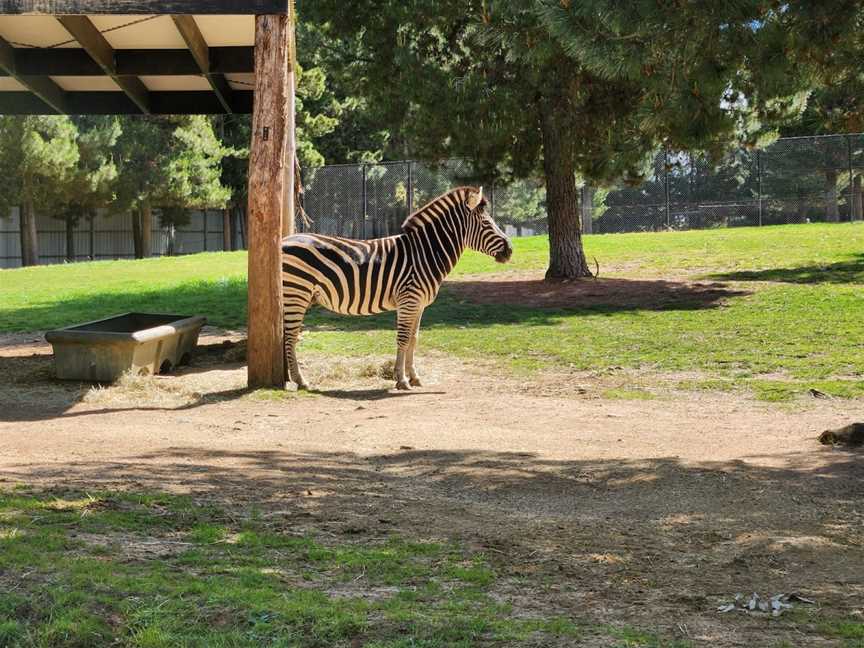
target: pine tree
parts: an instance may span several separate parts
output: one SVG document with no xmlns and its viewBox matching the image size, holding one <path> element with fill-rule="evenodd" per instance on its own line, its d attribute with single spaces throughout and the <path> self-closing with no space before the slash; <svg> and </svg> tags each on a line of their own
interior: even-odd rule
<svg viewBox="0 0 864 648">
<path fill-rule="evenodd" d="M 133 212 L 133 231 L 136 258 L 148 257 L 151 252 L 152 213 L 154 208 L 163 208 L 161 224 L 169 229 L 169 251 L 173 251 L 173 234 L 177 226 L 185 224 L 187 209 L 224 208 L 230 198 L 230 190 L 221 183 L 221 162 L 228 152 L 214 132 L 212 121 L 204 116 L 167 116 L 163 117 L 138 117 L 123 119 L 122 132 L 114 148 L 119 174 L 115 187 L 117 198 L 112 207 L 116 212 Z"/>
<path fill-rule="evenodd" d="M 77 116 L 71 118 L 78 131 L 77 143 L 79 156 L 75 170 L 59 188 L 59 199 L 60 203 L 54 213 L 54 217 L 64 222 L 66 230 L 66 259 L 73 262 L 76 256 L 74 230 L 83 219 L 92 220 L 96 218 L 96 210 L 110 205 L 114 197 L 114 186 L 117 176 L 117 169 L 111 152 L 121 132 L 119 120 L 112 116 Z"/>
<path fill-rule="evenodd" d="M 52 213 L 62 201 L 62 189 L 76 171 L 79 155 L 76 142 L 78 134 L 74 123 L 66 116 L 0 116 L 0 213 L 8 213 L 12 206 L 19 206 L 22 262 L 23 266 L 38 265 L 39 259 L 36 213 Z"/>
<path fill-rule="evenodd" d="M 319 24 L 330 39 L 344 42 L 353 59 L 343 58 L 343 68 L 356 77 L 356 88 L 378 112 L 378 123 L 391 125 L 392 137 L 408 141 L 413 152 L 429 158 L 457 155 L 479 160 L 482 172 L 545 177 L 550 243 L 549 278 L 571 278 L 590 275 L 582 248 L 576 182 L 577 173 L 595 184 L 640 180 L 659 147 L 704 151 L 717 159 L 734 143 L 753 145 L 772 135 L 768 131 L 804 108 L 808 94 L 837 63 L 832 53 L 842 39 L 859 44 L 861 3 L 849 0 L 830 3 L 746 0 L 712 3 L 600 0 L 527 0 L 520 2 L 485 0 L 416 0 L 408 4 L 394 0 L 353 3 L 350 13 L 339 0 L 319 0 L 302 5 L 300 15 Z"/>
</svg>

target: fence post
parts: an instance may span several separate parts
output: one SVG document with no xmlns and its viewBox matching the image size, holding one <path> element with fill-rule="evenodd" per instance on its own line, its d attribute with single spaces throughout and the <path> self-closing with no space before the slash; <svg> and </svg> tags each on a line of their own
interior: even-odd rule
<svg viewBox="0 0 864 648">
<path fill-rule="evenodd" d="M 89 254 L 91 260 L 96 260 L 95 253 L 95 226 L 96 212 L 94 209 L 91 213 L 91 216 L 89 226 L 89 238 L 90 256 Z"/>
<path fill-rule="evenodd" d="M 664 148 L 664 180 L 665 198 L 666 220 L 666 225 L 667 229 L 671 229 L 671 206 L 670 201 L 669 178 L 669 171 L 668 150 Z"/>
<path fill-rule="evenodd" d="M 849 211 L 849 218 L 850 222 L 854 220 L 856 207 L 856 193 L 853 186 L 853 176 L 854 178 L 852 144 L 851 135 L 846 135 L 847 144 L 848 166 L 849 175 L 847 192 L 848 194 L 847 203 Z"/>
<path fill-rule="evenodd" d="M 583 234 L 593 234 L 593 189 L 586 180 L 581 190 L 580 202 L 581 220 L 581 228 Z"/>
<path fill-rule="evenodd" d="M 493 180 L 491 184 L 489 196 L 490 216 L 494 221 L 496 216 L 495 213 L 495 181 Z"/>
<path fill-rule="evenodd" d="M 207 231 L 208 210 L 204 208 L 203 213 L 203 251 L 207 252 L 207 237 L 208 229 Z"/>
<path fill-rule="evenodd" d="M 413 200 L 414 186 L 413 169 L 414 161 L 409 159 L 408 164 L 408 177 L 407 200 L 407 206 L 409 215 L 413 213 Z"/>
<path fill-rule="evenodd" d="M 762 158 L 762 153 L 761 149 L 757 149 L 757 168 L 758 190 L 758 226 L 763 226 L 763 189 Z"/>
<path fill-rule="evenodd" d="M 362 238 L 366 239 L 366 222 L 368 205 L 367 184 L 367 170 L 366 165 L 364 162 L 362 165 L 362 234 Z"/>
</svg>

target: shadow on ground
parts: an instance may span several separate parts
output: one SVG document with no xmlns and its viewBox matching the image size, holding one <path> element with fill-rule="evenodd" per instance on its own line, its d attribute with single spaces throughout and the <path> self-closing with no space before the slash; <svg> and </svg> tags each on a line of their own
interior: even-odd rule
<svg viewBox="0 0 864 648">
<path fill-rule="evenodd" d="M 424 326 L 447 326 L 459 324 L 470 318 L 479 327 L 505 323 L 549 323 L 555 314 L 538 312 L 536 308 L 563 309 L 576 313 L 613 312 L 647 310 L 690 310 L 716 307 L 725 299 L 748 294 L 722 285 L 654 280 L 606 279 L 577 281 L 568 283 L 545 283 L 541 277 L 513 280 L 500 276 L 445 283 L 439 300 L 426 311 Z M 245 282 L 196 282 L 158 291 L 99 294 L 76 296 L 57 302 L 31 304 L 14 310 L 4 310 L 0 304 L 0 331 L 18 331 L 49 330 L 127 312 L 169 312 L 206 315 L 210 325 L 226 328 L 245 327 L 247 303 Z M 367 317 L 338 316 L 319 308 L 312 308 L 306 319 L 307 326 L 353 331 L 393 330 L 395 321 L 392 314 Z"/>
<path fill-rule="evenodd" d="M 825 264 L 815 264 L 791 268 L 776 268 L 757 271 L 737 271 L 710 275 L 711 279 L 727 281 L 756 281 L 803 284 L 817 284 L 821 283 L 848 284 L 864 283 L 864 254 L 858 254 L 847 261 Z"/>
<path fill-rule="evenodd" d="M 541 279 L 530 279 L 512 280 L 502 277 L 494 280 L 459 281 L 446 284 L 447 294 L 478 304 L 500 304 L 530 308 L 562 309 L 570 311 L 602 312 L 607 313 L 642 310 L 658 311 L 669 310 L 697 310 L 717 307 L 725 300 L 750 294 L 744 291 L 732 289 L 722 283 L 703 283 L 676 281 L 604 278 L 555 283 L 546 282 Z"/>
<path fill-rule="evenodd" d="M 455 451 L 409 450 L 374 457 L 345 453 L 291 453 L 276 451 L 226 451 L 179 447 L 125 458 L 111 463 L 82 461 L 12 467 L 0 476 L 46 488 L 93 490 L 177 491 L 194 493 L 197 501 L 227 506 L 239 519 L 255 510 L 287 533 L 323 537 L 347 537 L 356 543 L 394 534 L 417 539 L 451 539 L 487 553 L 505 576 L 537 578 L 580 594 L 582 604 L 633 608 L 635 600 L 643 614 L 705 614 L 714 619 L 717 599 L 740 591 L 770 593 L 797 591 L 814 598 L 833 613 L 848 613 L 864 590 L 864 558 L 860 503 L 864 497 L 864 463 L 860 454 L 815 447 L 813 453 L 781 455 L 783 468 L 758 465 L 758 456 L 727 463 L 686 464 L 673 457 L 649 460 L 553 461 L 530 454 L 472 450 Z"/>
</svg>

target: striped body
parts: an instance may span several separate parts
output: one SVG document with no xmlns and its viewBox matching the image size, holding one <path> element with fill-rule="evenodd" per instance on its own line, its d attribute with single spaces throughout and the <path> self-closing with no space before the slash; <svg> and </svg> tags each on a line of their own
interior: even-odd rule
<svg viewBox="0 0 864 648">
<path fill-rule="evenodd" d="M 407 388 L 409 384 L 420 384 L 413 366 L 413 353 L 423 309 L 434 301 L 443 280 L 453 268 L 467 246 L 490 254 L 502 261 L 509 259 L 511 248 L 508 240 L 486 214 L 482 191 L 467 186 L 445 194 L 408 217 L 400 235 L 365 241 L 310 234 L 291 235 L 282 241 L 282 269 L 286 362 L 291 377 L 301 388 L 305 386 L 297 364 L 295 348 L 306 312 L 311 304 L 318 304 L 334 312 L 349 315 L 368 315 L 397 310 L 397 388 Z M 404 378 L 404 365 L 407 359 L 410 381 Z M 400 379 L 400 362 L 403 366 Z"/>
</svg>

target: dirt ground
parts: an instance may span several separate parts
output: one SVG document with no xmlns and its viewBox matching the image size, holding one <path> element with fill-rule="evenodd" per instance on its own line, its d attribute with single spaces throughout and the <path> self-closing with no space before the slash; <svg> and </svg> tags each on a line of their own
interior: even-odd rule
<svg viewBox="0 0 864 648">
<path fill-rule="evenodd" d="M 420 539 L 451 539 L 488 554 L 503 576 L 496 593 L 525 613 L 562 614 L 591 623 L 636 626 L 710 646 L 843 645 L 817 631 L 826 619 L 864 620 L 864 464 L 861 453 L 821 446 L 814 440 L 822 430 L 864 418 L 864 402 L 816 398 L 785 405 L 761 403 L 736 395 L 656 389 L 651 400 L 611 400 L 600 397 L 607 389 L 630 385 L 637 377 L 625 371 L 602 374 L 561 373 L 518 379 L 491 367 L 424 352 L 419 362 L 426 386 L 409 393 L 395 392 L 386 378 L 386 358 L 339 363 L 306 354 L 307 376 L 319 391 L 286 397 L 246 393 L 240 336 L 210 331 L 193 366 L 172 375 L 127 380 L 107 389 L 52 381 L 50 349 L 37 334 L 0 337 L 0 488 L 15 483 L 100 489 L 170 489 L 280 513 L 295 528 L 318 536 L 350 534 L 356 540 L 396 533 Z M 715 610 L 738 592 L 768 595 L 796 591 L 818 603 L 780 620 Z"/>
</svg>

